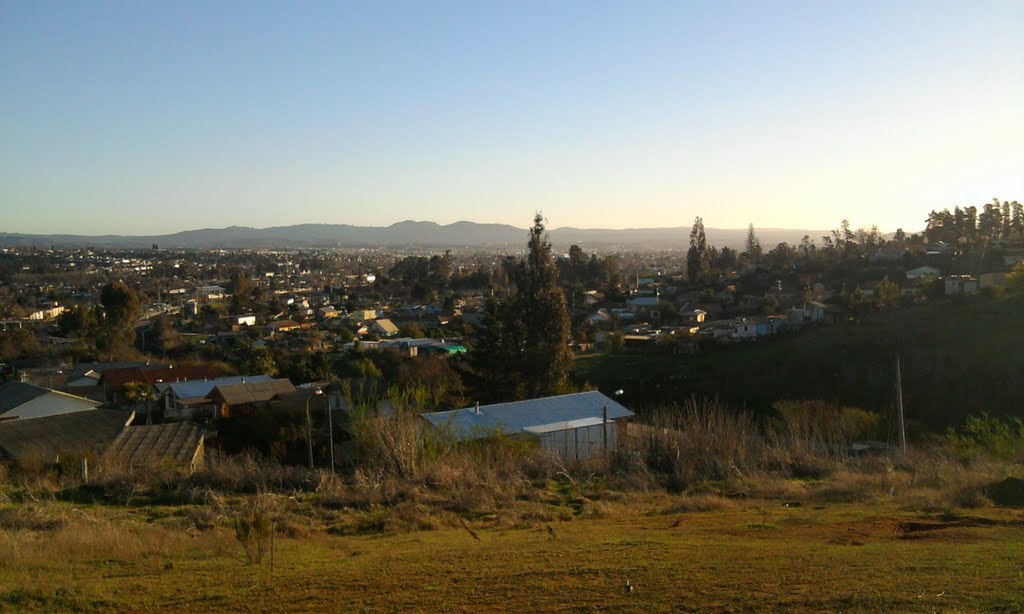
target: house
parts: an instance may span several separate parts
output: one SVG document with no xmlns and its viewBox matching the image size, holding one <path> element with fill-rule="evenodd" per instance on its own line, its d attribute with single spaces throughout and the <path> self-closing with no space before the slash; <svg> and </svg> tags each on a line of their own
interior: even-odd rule
<svg viewBox="0 0 1024 614">
<path fill-rule="evenodd" d="M 968 295 L 976 293 L 980 287 L 977 279 L 968 275 L 952 275 L 944 278 L 944 290 L 946 296 L 964 295 Z"/>
<path fill-rule="evenodd" d="M 619 308 L 614 308 L 610 310 L 611 315 L 620 320 L 631 320 L 635 318 L 636 314 L 633 310 L 629 309 Z"/>
<path fill-rule="evenodd" d="M 105 398 L 108 403 L 117 403 L 124 400 L 126 385 L 133 383 L 141 383 L 152 387 L 165 382 L 178 382 L 211 379 L 218 377 L 222 373 L 219 368 L 209 365 L 200 365 L 176 367 L 169 365 L 158 365 L 106 370 L 101 381 L 104 389 Z"/>
<path fill-rule="evenodd" d="M 70 413 L 53 415 L 26 420 L 20 419 L 0 422 L 0 456 L 19 462 L 37 462 L 58 463 L 61 456 L 79 455 L 97 455 L 113 441 L 121 430 L 133 421 L 135 414 L 101 409 L 92 409 Z"/>
<path fill-rule="evenodd" d="M 627 302 L 627 307 L 634 312 L 656 309 L 660 301 L 659 296 L 654 296 L 652 297 L 638 297 L 631 299 Z"/>
<path fill-rule="evenodd" d="M 805 303 L 800 307 L 794 307 L 790 309 L 789 314 L 790 323 L 798 325 L 806 323 L 817 323 L 825 320 L 826 313 L 830 309 L 825 305 L 816 301 L 810 301 Z"/>
<path fill-rule="evenodd" d="M 732 337 L 741 340 L 752 340 L 770 333 L 770 330 L 767 321 L 759 321 L 752 319 L 743 318 L 738 320 L 734 323 Z"/>
<path fill-rule="evenodd" d="M 186 467 L 191 471 L 201 468 L 204 463 L 204 432 L 198 425 L 187 422 L 179 422 L 155 425 L 126 425 L 103 453 L 103 460 L 105 464 L 129 469 L 159 466 L 173 466 Z"/>
<path fill-rule="evenodd" d="M 98 386 L 102 380 L 105 373 L 117 369 L 135 368 L 147 367 L 149 363 L 140 361 L 121 361 L 117 362 L 84 362 L 77 365 L 69 371 L 64 387 L 86 389 Z"/>
<path fill-rule="evenodd" d="M 227 317 L 228 322 L 232 327 L 245 326 L 250 326 L 254 327 L 256 324 L 256 316 L 252 314 L 245 314 L 243 315 L 232 315 Z"/>
<path fill-rule="evenodd" d="M 393 336 L 399 333 L 399 329 L 391 320 L 382 318 L 382 319 L 375 320 L 369 324 L 369 331 L 384 336 Z"/>
<path fill-rule="evenodd" d="M 936 267 L 926 265 L 907 271 L 905 277 L 909 280 L 914 280 L 938 277 L 942 272 Z"/>
<path fill-rule="evenodd" d="M 253 382 L 265 382 L 274 379 L 267 375 L 258 375 L 254 376 L 238 376 L 226 377 L 210 380 L 159 383 L 154 386 L 158 395 L 164 399 L 164 417 L 171 419 L 186 419 L 192 416 L 198 409 L 203 408 L 211 411 L 215 409 L 213 401 L 208 397 L 211 391 L 218 386 L 238 383 Z"/>
<path fill-rule="evenodd" d="M 226 288 L 216 285 L 197 287 L 196 294 L 196 298 L 201 301 L 207 301 L 223 299 L 227 296 Z"/>
<path fill-rule="evenodd" d="M 294 392 L 295 388 L 288 379 L 273 379 L 275 380 L 253 382 L 253 381 L 219 385 L 213 388 L 207 396 L 213 403 L 215 408 L 215 416 L 219 418 L 227 418 L 252 412 L 257 408 L 284 394 Z"/>
<path fill-rule="evenodd" d="M 320 318 L 325 319 L 336 318 L 340 316 L 340 312 L 332 306 L 327 306 L 318 308 L 318 314 Z"/>
<path fill-rule="evenodd" d="M 10 381 L 0 386 L 0 420 L 13 418 L 28 419 L 93 410 L 101 405 L 101 402 L 23 382 Z"/>
<path fill-rule="evenodd" d="M 365 309 L 363 310 L 357 310 L 353 311 L 349 314 L 348 318 L 353 321 L 359 322 L 373 319 L 377 317 L 377 311 L 373 309 Z"/>
<path fill-rule="evenodd" d="M 616 449 L 617 438 L 625 430 L 627 421 L 635 414 L 597 390 L 550 397 L 422 414 L 422 417 L 435 435 L 463 442 L 505 436 L 536 441 L 539 447 L 566 462 L 579 461 Z"/>
<path fill-rule="evenodd" d="M 878 249 L 875 253 L 869 256 L 868 260 L 873 263 L 895 263 L 901 261 L 905 255 L 909 254 L 909 249 L 902 247 L 884 247 Z"/>
<path fill-rule="evenodd" d="M 265 333 L 270 336 L 275 336 L 276 334 L 295 330 L 297 330 L 302 327 L 298 323 L 291 320 L 282 320 L 269 323 L 264 326 Z"/>
<path fill-rule="evenodd" d="M 678 313 L 684 324 L 697 325 L 704 323 L 707 318 L 707 312 L 700 309 L 690 309 L 686 307 L 680 309 Z"/>
<path fill-rule="evenodd" d="M 42 321 L 51 320 L 60 316 L 66 311 L 65 307 L 53 304 L 30 313 L 27 319 L 34 321 Z"/>
<path fill-rule="evenodd" d="M 609 322 L 612 318 L 608 311 L 603 309 L 599 309 L 586 317 L 585 320 L 587 323 L 597 325 Z"/>
<path fill-rule="evenodd" d="M 65 383 L 64 386 L 69 389 L 76 388 L 93 388 L 99 385 L 99 383 L 102 377 L 102 372 L 90 369 L 72 379 L 69 378 Z"/>
</svg>

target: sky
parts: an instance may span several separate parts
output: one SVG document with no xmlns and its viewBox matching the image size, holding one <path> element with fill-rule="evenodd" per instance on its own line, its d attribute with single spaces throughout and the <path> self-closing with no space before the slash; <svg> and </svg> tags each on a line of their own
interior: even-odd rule
<svg viewBox="0 0 1024 614">
<path fill-rule="evenodd" d="M 929 210 L 1024 197 L 1024 1 L 832 1 L 610 2 L 592 1 L 428 2 L 89 1 L 0 0 L 0 232 L 100 234 L 163 234 L 188 229 L 236 225 L 260 227 L 316 222 L 382 226 L 404 220 L 497 222 L 526 227 L 541 210 L 552 227 L 620 228 L 689 226 L 699 214 L 709 228 L 835 228 L 845 218 L 854 225 L 919 231 Z"/>
</svg>

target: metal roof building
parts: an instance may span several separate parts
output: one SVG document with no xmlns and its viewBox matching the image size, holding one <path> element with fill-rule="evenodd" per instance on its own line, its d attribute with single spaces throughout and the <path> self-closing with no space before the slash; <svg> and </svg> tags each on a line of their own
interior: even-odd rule
<svg viewBox="0 0 1024 614">
<path fill-rule="evenodd" d="M 559 455 L 566 460 L 581 460 L 602 451 L 615 449 L 617 425 L 634 415 L 630 410 L 600 392 L 586 392 L 423 414 L 423 418 L 440 433 L 460 441 L 489 438 L 497 435 L 522 436 L 540 439 L 541 447 Z"/>
<path fill-rule="evenodd" d="M 199 381 L 172 382 L 155 384 L 155 388 L 161 393 L 167 392 L 177 400 L 206 397 L 215 387 L 241 383 L 267 382 L 272 380 L 272 376 L 264 375 L 254 376 L 235 376 Z"/>
</svg>

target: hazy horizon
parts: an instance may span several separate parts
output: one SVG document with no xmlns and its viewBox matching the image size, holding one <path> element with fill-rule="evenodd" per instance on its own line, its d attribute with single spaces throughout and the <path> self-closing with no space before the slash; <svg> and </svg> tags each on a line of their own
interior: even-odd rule
<svg viewBox="0 0 1024 614">
<path fill-rule="evenodd" d="M 1024 3 L 1000 0 L 974 3 L 923 1 L 847 3 L 775 2 L 598 4 L 528 2 L 505 6 L 463 2 L 368 5 L 310 2 L 276 6 L 229 1 L 207 4 L 103 2 L 83 4 L 0 0 L 0 205 L 4 213 L 1 231 L 26 234 L 149 235 L 236 225 L 258 228 L 314 223 L 385 227 L 403 219 L 528 225 L 535 210 L 543 211 L 551 228 L 659 228 L 688 226 L 698 214 L 710 228 L 834 229 L 845 218 L 855 226 L 919 231 L 929 210 L 1024 196 Z"/>
</svg>

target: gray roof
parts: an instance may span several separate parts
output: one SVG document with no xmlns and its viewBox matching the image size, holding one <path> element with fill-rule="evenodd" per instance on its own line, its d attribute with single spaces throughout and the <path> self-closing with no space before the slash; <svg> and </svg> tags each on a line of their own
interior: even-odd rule
<svg viewBox="0 0 1024 614">
<path fill-rule="evenodd" d="M 36 458 L 52 461 L 61 453 L 68 454 L 78 452 L 96 452 L 111 442 L 125 426 L 133 420 L 134 413 L 97 409 L 42 417 L 26 420 L 13 420 L 0 422 L 0 454 L 17 460 Z"/>
<path fill-rule="evenodd" d="M 90 371 L 94 371 L 100 374 L 108 370 L 128 368 L 146 368 L 150 366 L 150 362 L 136 361 L 116 361 L 112 362 L 84 362 L 77 365 L 70 370 L 70 379 L 75 379 L 82 376 Z M 151 366 L 163 367 L 168 366 L 164 364 Z"/>
<path fill-rule="evenodd" d="M 46 414 L 68 413 L 92 409 L 101 404 L 97 401 L 63 392 L 53 390 L 25 382 L 11 381 L 0 385 L 0 416 L 6 417 L 35 418 L 27 415 L 18 416 L 18 408 L 43 396 L 48 397 L 43 401 L 51 411 L 45 411 Z"/>
<path fill-rule="evenodd" d="M 49 392 L 47 389 L 27 383 L 14 381 L 10 381 L 0 386 L 0 415 L 16 408 Z"/>
<path fill-rule="evenodd" d="M 191 464 L 203 439 L 203 431 L 199 426 L 188 422 L 179 422 L 154 425 L 126 426 L 106 450 L 103 459 L 113 464 L 124 466 L 139 466 L 157 464 Z"/>
<path fill-rule="evenodd" d="M 172 383 L 156 384 L 155 388 L 161 393 L 169 389 L 173 395 L 179 399 L 206 397 L 215 387 L 240 383 L 253 383 L 270 381 L 274 378 L 267 375 L 259 375 L 255 376 L 234 376 L 209 380 L 177 382 Z"/>
<path fill-rule="evenodd" d="M 436 428 L 452 435 L 457 439 L 472 439 L 492 436 L 497 432 L 508 434 L 519 434 L 533 427 L 570 422 L 590 418 L 603 418 L 603 409 L 607 407 L 609 420 L 634 416 L 633 412 L 598 391 L 585 392 L 513 402 L 481 406 L 478 414 L 475 407 L 422 414 L 424 418 Z"/>
<path fill-rule="evenodd" d="M 292 392 L 296 389 L 288 379 L 278 379 L 269 381 L 251 382 L 222 385 L 218 385 L 211 393 L 217 392 L 226 404 L 233 405 L 251 404 L 269 401 L 279 395 Z"/>
</svg>

